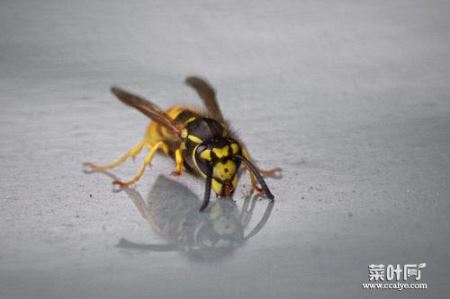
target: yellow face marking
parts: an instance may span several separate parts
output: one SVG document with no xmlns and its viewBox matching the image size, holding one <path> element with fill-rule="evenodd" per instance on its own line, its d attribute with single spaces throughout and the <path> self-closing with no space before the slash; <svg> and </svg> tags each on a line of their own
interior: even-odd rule
<svg viewBox="0 0 450 299">
<path fill-rule="evenodd" d="M 234 154 L 238 153 L 240 148 L 238 144 L 234 143 L 232 144 L 231 145 L 232 153 Z"/>
<path fill-rule="evenodd" d="M 221 148 L 213 148 L 212 150 L 218 158 L 220 158 L 228 156 L 229 146 L 227 145 Z"/>
<path fill-rule="evenodd" d="M 220 162 L 216 163 L 213 168 L 213 177 L 217 178 L 223 181 L 231 179 L 235 174 L 236 172 L 236 164 L 231 160 L 229 160 L 224 163 Z"/>
<path fill-rule="evenodd" d="M 186 137 L 193 142 L 198 144 L 203 142 L 203 140 L 198 137 L 194 135 L 191 134 Z"/>
<path fill-rule="evenodd" d="M 205 149 L 207 150 L 202 151 L 200 155 L 201 158 L 209 161 L 211 160 L 211 150 Z"/>
<path fill-rule="evenodd" d="M 212 179 L 212 187 L 215 193 L 217 194 L 221 194 L 222 189 L 223 185 L 221 183 L 214 179 Z"/>
</svg>

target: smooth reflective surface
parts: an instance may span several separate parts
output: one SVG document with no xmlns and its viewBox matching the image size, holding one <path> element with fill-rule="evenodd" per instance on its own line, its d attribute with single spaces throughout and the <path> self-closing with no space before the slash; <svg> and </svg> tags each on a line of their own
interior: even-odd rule
<svg viewBox="0 0 450 299">
<path fill-rule="evenodd" d="M 268 220 L 274 205 L 273 201 L 265 200 L 266 210 L 253 229 L 248 227 L 254 211 L 256 204 L 263 204 L 259 199 L 259 195 L 246 197 L 240 210 L 233 199 L 222 199 L 212 202 L 203 212 L 199 212 L 199 207 L 203 201 L 189 189 L 175 180 L 162 176 L 158 176 L 145 201 L 138 191 L 128 188 L 124 190 L 141 214 L 151 225 L 155 232 L 166 240 L 167 244 L 148 244 L 136 243 L 126 239 L 121 239 L 117 247 L 158 252 L 177 250 L 194 260 L 203 261 L 212 261 L 232 255 L 234 251 L 259 232 Z"/>
<path fill-rule="evenodd" d="M 388 298 L 448 298 L 450 210 L 450 79 L 450 1 L 430 0 L 327 0 L 193 1 L 2 0 L 0 10 L 0 299 L 136 298 L 257 299 Z M 114 83 L 156 102 L 163 109 L 179 103 L 203 108 L 196 94 L 182 82 L 187 75 L 205 76 L 215 87 L 222 112 L 261 168 L 283 167 L 283 179 L 266 181 L 276 200 L 272 209 L 266 200 L 244 199 L 250 181 L 243 177 L 232 201 L 214 200 L 220 211 L 202 215 L 195 212 L 204 193 L 204 182 L 185 175 L 175 179 L 167 176 L 176 168 L 172 160 L 157 156 L 134 189 L 140 196 L 111 192 L 111 178 L 100 174 L 85 175 L 80 169 L 82 161 L 110 162 L 141 140 L 149 119 L 121 104 L 108 90 Z M 429 284 L 428 290 L 363 290 L 360 284 L 368 281 L 369 264 L 413 264 L 426 263 L 421 280 Z M 133 177 L 145 157 L 139 156 L 113 171 L 121 180 Z M 141 199 L 154 214 L 154 226 L 142 216 L 131 199 Z M 268 208 L 271 218 L 263 220 Z"/>
</svg>

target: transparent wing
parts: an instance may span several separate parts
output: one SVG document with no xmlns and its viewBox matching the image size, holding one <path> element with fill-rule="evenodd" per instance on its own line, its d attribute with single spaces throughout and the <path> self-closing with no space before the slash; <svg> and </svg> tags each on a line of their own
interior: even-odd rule
<svg viewBox="0 0 450 299">
<path fill-rule="evenodd" d="M 112 86 L 111 91 L 121 102 L 138 110 L 150 118 L 154 121 L 165 127 L 173 134 L 180 137 L 180 130 L 165 112 L 161 110 L 158 106 L 139 96 L 130 93 L 117 87 Z"/>
<path fill-rule="evenodd" d="M 208 82 L 198 77 L 192 77 L 187 77 L 185 81 L 187 85 L 195 89 L 198 94 L 202 100 L 212 118 L 213 118 L 222 123 L 226 123 L 224 119 L 216 99 L 216 95 L 215 91 Z"/>
</svg>

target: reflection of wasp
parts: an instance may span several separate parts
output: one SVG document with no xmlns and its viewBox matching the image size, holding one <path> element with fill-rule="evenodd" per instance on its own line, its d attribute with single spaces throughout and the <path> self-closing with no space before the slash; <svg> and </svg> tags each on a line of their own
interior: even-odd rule
<svg viewBox="0 0 450 299">
<path fill-rule="evenodd" d="M 209 84 L 201 79 L 194 77 L 190 77 L 185 80 L 187 84 L 195 89 L 203 101 L 207 109 L 207 113 L 202 113 L 185 106 L 175 106 L 164 112 L 154 104 L 142 98 L 115 87 L 110 90 L 124 103 L 140 111 L 153 120 L 148 127 L 144 139 L 127 153 L 111 164 L 100 166 L 90 163 L 83 164 L 97 171 L 103 171 L 116 167 L 130 157 L 134 158 L 144 147 L 148 148 L 149 152 L 139 170 L 131 180 L 124 182 L 116 180 L 112 183 L 125 187 L 137 182 L 142 175 L 146 166 L 150 164 L 157 150 L 161 150 L 175 159 L 176 163 L 176 170 L 172 174 L 180 175 L 183 167 L 189 171 L 206 179 L 204 200 L 200 210 L 204 209 L 208 205 L 211 186 L 217 196 L 231 196 L 236 188 L 240 164 L 243 163 L 250 175 L 252 187 L 259 191 L 263 191 L 270 200 L 274 198 L 262 176 L 270 176 L 276 173 L 279 168 L 264 171 L 259 169 L 254 165 L 248 152 L 241 142 L 230 132 L 229 127 L 222 115 L 215 97 L 215 92 Z"/>
<path fill-rule="evenodd" d="M 206 209 L 204 213 L 197 213 L 199 199 L 188 188 L 177 182 L 160 175 L 151 189 L 146 202 L 136 190 L 127 188 L 124 189 L 137 208 L 140 213 L 151 225 L 157 234 L 167 240 L 167 244 L 141 244 L 132 242 L 122 238 L 117 247 L 163 252 L 170 251 L 180 251 L 189 257 L 198 260 L 209 260 L 229 256 L 236 249 L 243 245 L 245 241 L 257 234 L 267 222 L 273 209 L 274 201 L 269 202 L 260 220 L 248 234 L 244 233 L 252 218 L 258 199 L 258 195 L 246 198 L 240 212 L 236 206 L 235 202 L 230 200 L 219 200 Z"/>
</svg>

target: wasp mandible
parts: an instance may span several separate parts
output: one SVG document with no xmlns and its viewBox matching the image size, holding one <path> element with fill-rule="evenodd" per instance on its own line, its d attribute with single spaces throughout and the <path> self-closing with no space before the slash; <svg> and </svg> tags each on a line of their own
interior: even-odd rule
<svg viewBox="0 0 450 299">
<path fill-rule="evenodd" d="M 95 171 L 105 171 L 117 167 L 129 158 L 133 158 L 140 153 L 145 146 L 149 151 L 141 166 L 133 178 L 127 181 L 114 180 L 113 184 L 123 187 L 127 187 L 138 181 L 151 162 L 158 150 L 173 158 L 176 163 L 176 169 L 172 174 L 177 176 L 181 175 L 183 168 L 195 175 L 201 176 L 206 180 L 204 196 L 200 211 L 204 210 L 209 203 L 211 187 L 218 196 L 231 196 L 236 188 L 238 181 L 238 171 L 242 163 L 251 178 L 252 188 L 264 193 L 272 201 L 274 197 L 264 181 L 263 176 L 272 176 L 281 169 L 275 168 L 268 170 L 262 170 L 256 167 L 243 143 L 231 132 L 228 124 L 225 120 L 217 103 L 215 90 L 204 80 L 197 77 L 189 77 L 184 81 L 196 91 L 206 107 L 207 112 L 203 113 L 187 106 L 177 105 L 170 108 L 166 111 L 161 110 L 158 106 L 141 97 L 116 87 L 111 88 L 112 93 L 123 103 L 140 111 L 152 120 L 147 128 L 144 139 L 117 160 L 109 164 L 100 166 L 86 161 L 84 165 Z"/>
</svg>

